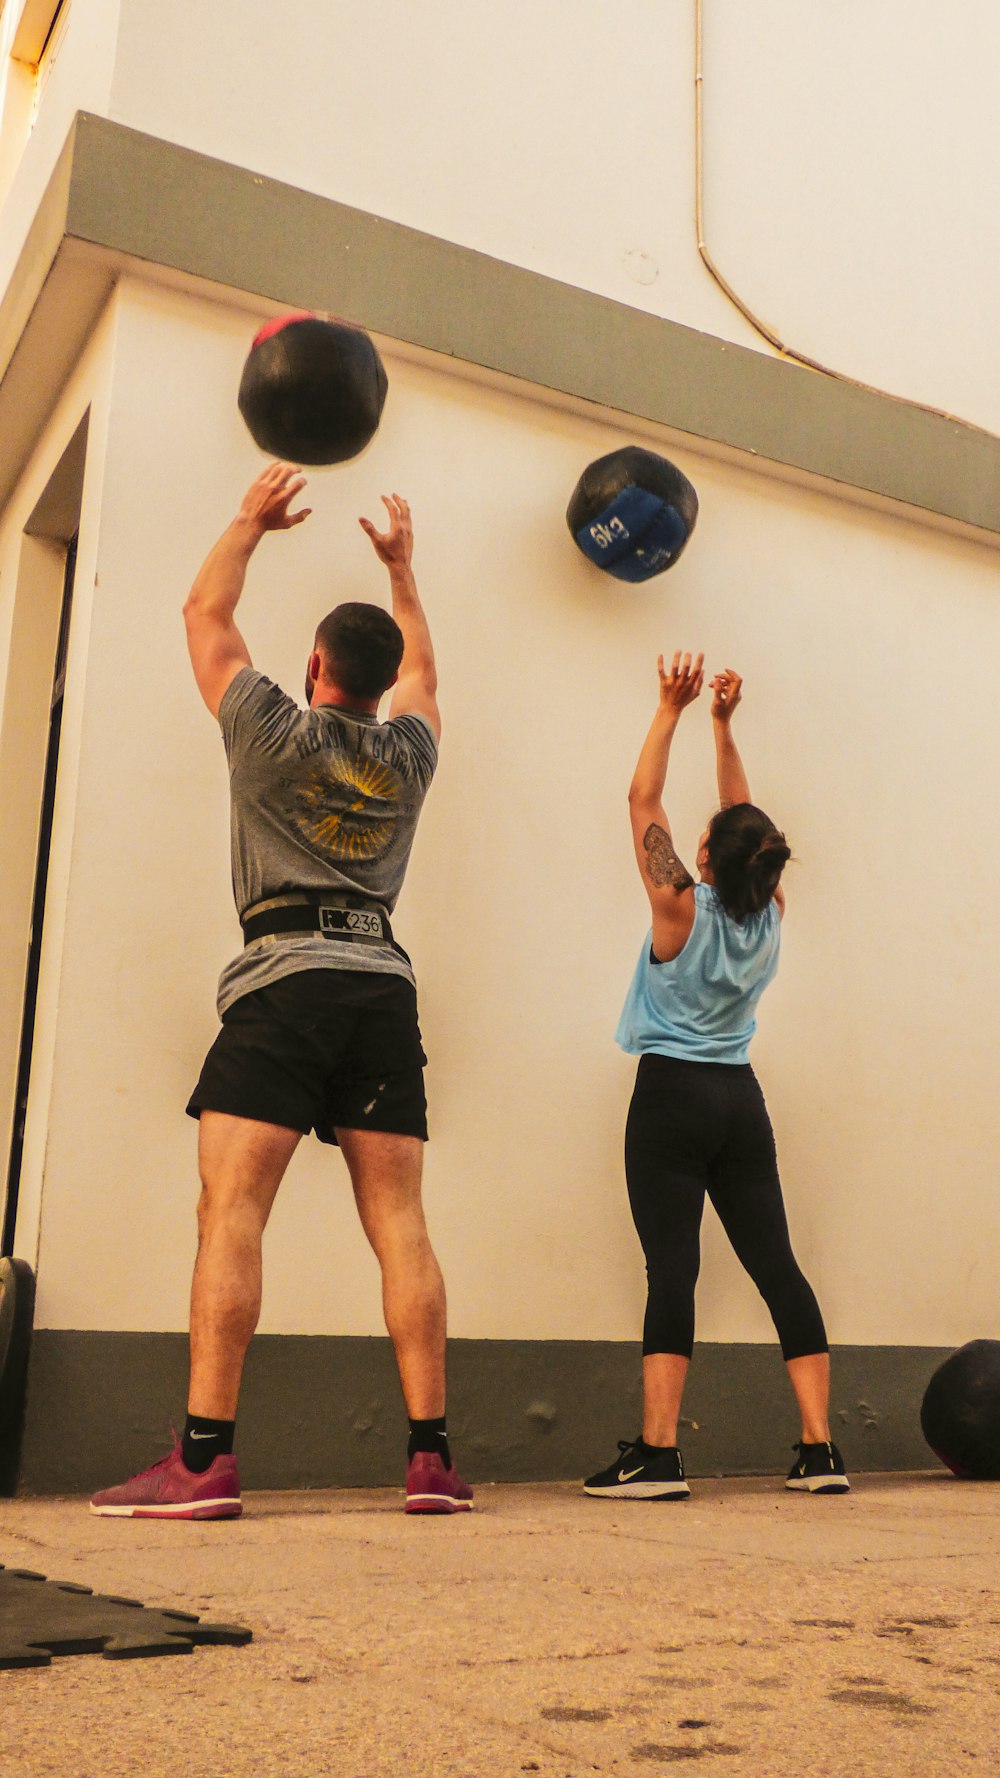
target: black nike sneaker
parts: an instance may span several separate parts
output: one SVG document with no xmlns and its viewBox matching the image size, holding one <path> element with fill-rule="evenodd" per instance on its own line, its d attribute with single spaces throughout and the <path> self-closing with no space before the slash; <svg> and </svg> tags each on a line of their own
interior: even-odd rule
<svg viewBox="0 0 1000 1778">
<path fill-rule="evenodd" d="M 656 1500 L 689 1498 L 690 1490 L 684 1476 L 683 1460 L 678 1447 L 649 1449 L 641 1438 L 634 1441 L 619 1441 L 619 1458 L 605 1470 L 590 1477 L 583 1484 L 585 1492 L 593 1496 L 616 1499 Z"/>
<path fill-rule="evenodd" d="M 786 1488 L 813 1493 L 847 1493 L 850 1488 L 841 1454 L 834 1444 L 828 1443 L 799 1443 L 793 1448 L 799 1453 L 786 1479 Z"/>
</svg>

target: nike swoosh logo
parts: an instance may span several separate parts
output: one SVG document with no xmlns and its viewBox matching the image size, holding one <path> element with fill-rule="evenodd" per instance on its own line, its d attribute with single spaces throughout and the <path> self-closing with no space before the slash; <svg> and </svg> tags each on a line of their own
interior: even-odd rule
<svg viewBox="0 0 1000 1778">
<path fill-rule="evenodd" d="M 630 1472 L 619 1471 L 618 1481 L 623 1483 L 632 1478 L 640 1474 L 645 1465 L 640 1465 L 638 1468 Z"/>
<path fill-rule="evenodd" d="M 217 1438 L 219 1435 L 213 1432 L 205 1433 L 200 1433 L 192 1431 L 190 1434 L 191 1440 L 200 1440 Z"/>
</svg>

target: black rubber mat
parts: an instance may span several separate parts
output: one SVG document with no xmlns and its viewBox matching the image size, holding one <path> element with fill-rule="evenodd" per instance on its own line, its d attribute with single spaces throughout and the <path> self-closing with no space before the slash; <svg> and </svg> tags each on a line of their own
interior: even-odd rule
<svg viewBox="0 0 1000 1778">
<path fill-rule="evenodd" d="M 139 1600 L 97 1593 L 77 1583 L 48 1581 L 41 1573 L 0 1566 L 0 1669 L 49 1666 L 53 1656 L 96 1654 L 112 1660 L 191 1653 L 196 1645 L 244 1645 L 252 1641 L 252 1631 L 244 1626 L 201 1622 L 197 1615 L 181 1611 L 146 1608 Z"/>
</svg>

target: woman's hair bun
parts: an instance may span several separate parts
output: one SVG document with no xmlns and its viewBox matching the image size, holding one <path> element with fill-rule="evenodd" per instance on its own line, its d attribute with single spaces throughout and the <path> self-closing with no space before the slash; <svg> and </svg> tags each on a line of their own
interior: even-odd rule
<svg viewBox="0 0 1000 1778">
<path fill-rule="evenodd" d="M 791 851 L 787 844 L 783 835 L 775 829 L 761 841 L 749 860 L 750 866 L 761 865 L 769 869 L 780 868 L 787 862 L 791 855 Z"/>
<path fill-rule="evenodd" d="M 751 803 L 728 805 L 713 817 L 708 829 L 707 848 L 716 890 L 727 914 L 738 921 L 764 909 L 772 899 L 784 867 L 792 854 L 785 837 L 764 812 Z"/>
</svg>

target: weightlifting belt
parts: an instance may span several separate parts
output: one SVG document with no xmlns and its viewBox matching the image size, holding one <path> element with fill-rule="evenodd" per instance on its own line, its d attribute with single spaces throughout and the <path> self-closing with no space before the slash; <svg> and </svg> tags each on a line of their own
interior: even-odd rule
<svg viewBox="0 0 1000 1778">
<path fill-rule="evenodd" d="M 272 899 L 248 908 L 241 917 L 245 946 L 270 937 L 318 933 L 325 938 L 372 944 L 388 943 L 396 948 L 387 914 L 381 905 L 349 893 L 311 891 Z"/>
</svg>

